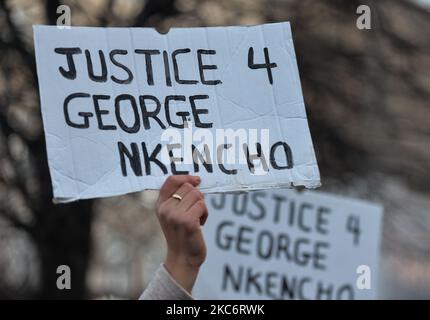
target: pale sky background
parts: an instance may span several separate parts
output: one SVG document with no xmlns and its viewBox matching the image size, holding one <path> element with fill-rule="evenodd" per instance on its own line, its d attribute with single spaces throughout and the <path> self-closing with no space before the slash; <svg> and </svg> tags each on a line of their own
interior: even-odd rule
<svg viewBox="0 0 430 320">
<path fill-rule="evenodd" d="M 423 4 L 427 6 L 430 6 L 430 0 L 415 0 L 418 2 Z"/>
</svg>

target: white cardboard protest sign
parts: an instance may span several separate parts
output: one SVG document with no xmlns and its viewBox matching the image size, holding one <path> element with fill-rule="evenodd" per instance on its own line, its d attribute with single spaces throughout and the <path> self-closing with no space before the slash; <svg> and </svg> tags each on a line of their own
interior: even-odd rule
<svg viewBox="0 0 430 320">
<path fill-rule="evenodd" d="M 205 263 L 201 267 L 193 293 L 195 297 L 206 299 L 376 299 L 381 223 L 383 210 L 381 206 L 362 201 L 317 192 L 307 191 L 300 193 L 294 190 L 275 189 L 267 191 L 255 191 L 244 194 L 225 194 L 207 195 L 206 200 L 209 211 L 209 217 L 203 229 L 208 253 Z"/>
<path fill-rule="evenodd" d="M 73 27 L 64 30 L 53 26 L 34 26 L 34 37 L 43 121 L 46 138 L 48 158 L 55 201 L 62 202 L 88 198 L 112 196 L 147 189 L 159 189 L 167 175 L 188 173 L 200 175 L 203 182 L 200 189 L 204 192 L 219 192 L 295 186 L 316 187 L 320 185 L 319 173 L 307 121 L 289 22 L 247 27 L 177 28 L 164 35 L 151 28 L 107 28 Z M 245 140 L 229 142 L 222 134 L 229 137 L 237 135 Z"/>
</svg>

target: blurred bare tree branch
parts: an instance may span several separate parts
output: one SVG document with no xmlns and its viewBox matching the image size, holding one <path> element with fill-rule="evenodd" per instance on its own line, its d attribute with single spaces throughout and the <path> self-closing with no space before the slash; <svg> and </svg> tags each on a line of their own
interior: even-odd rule
<svg viewBox="0 0 430 320">
<path fill-rule="evenodd" d="M 0 97 L 0 129 L 3 146 L 1 152 L 1 169 L 0 180 L 4 187 L 1 196 L 0 216 L 15 227 L 26 232 L 35 243 L 38 250 L 41 267 L 41 287 L 34 295 L 41 298 L 81 298 L 86 296 L 85 275 L 89 258 L 90 238 L 90 231 L 92 216 L 92 201 L 84 201 L 66 205 L 53 205 L 52 194 L 46 155 L 44 136 L 40 128 L 39 114 L 33 119 L 19 119 L 17 113 L 38 110 L 37 91 L 37 78 L 35 68 L 34 51 L 25 43 L 23 34 L 13 18 L 13 12 L 6 2 L 0 1 L 1 14 L 0 27 L 3 31 L 0 40 L 2 51 L 0 67 L 4 76 L 1 84 L 4 89 Z M 56 287 L 57 267 L 62 264 L 68 264 L 74 271 L 72 281 L 73 290 L 60 291 Z M 58 1 L 46 1 L 45 11 L 47 23 L 56 23 Z M 19 210 L 28 210 L 31 218 L 24 222 L 20 218 Z M 26 132 L 25 128 L 34 126 L 33 121 L 37 121 L 39 130 L 35 132 Z M 31 92 L 30 101 L 19 101 L 25 92 Z M 18 154 L 14 155 L 13 147 L 19 142 L 22 148 Z M 29 293 L 23 292 L 24 297 Z"/>
</svg>

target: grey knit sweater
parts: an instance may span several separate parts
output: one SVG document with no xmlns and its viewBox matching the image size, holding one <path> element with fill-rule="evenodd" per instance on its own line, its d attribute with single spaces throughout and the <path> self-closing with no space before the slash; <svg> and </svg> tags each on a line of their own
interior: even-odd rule
<svg viewBox="0 0 430 320">
<path fill-rule="evenodd" d="M 142 294 L 139 299 L 142 300 L 192 300 L 193 298 L 190 294 L 177 283 L 171 276 L 166 269 L 162 263 L 157 270 L 153 278 L 150 282 L 147 287 Z"/>
</svg>

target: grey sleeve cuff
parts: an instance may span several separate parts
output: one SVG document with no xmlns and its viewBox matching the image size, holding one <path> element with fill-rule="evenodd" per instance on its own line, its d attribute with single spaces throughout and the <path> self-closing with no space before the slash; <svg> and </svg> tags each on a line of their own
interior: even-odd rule
<svg viewBox="0 0 430 320">
<path fill-rule="evenodd" d="M 141 295 L 139 300 L 193 300 L 193 297 L 173 279 L 166 269 L 162 263 L 157 270 L 153 278 L 150 282 L 147 287 Z"/>
</svg>

